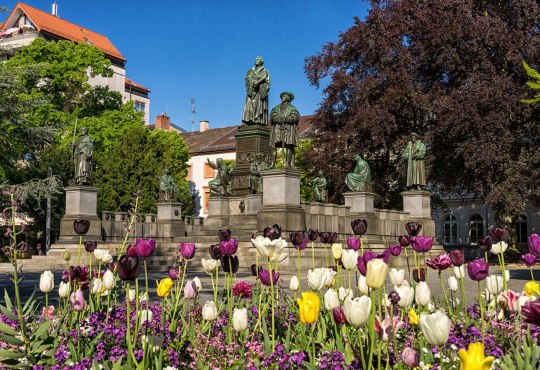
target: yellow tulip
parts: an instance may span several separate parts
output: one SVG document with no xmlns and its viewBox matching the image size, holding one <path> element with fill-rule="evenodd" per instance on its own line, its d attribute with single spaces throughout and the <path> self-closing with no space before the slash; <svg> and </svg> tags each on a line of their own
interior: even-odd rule
<svg viewBox="0 0 540 370">
<path fill-rule="evenodd" d="M 492 356 L 485 357 L 484 351 L 484 347 L 482 343 L 470 343 L 467 350 L 461 349 L 457 352 L 460 359 L 460 370 L 489 370 L 491 366 L 494 361 L 494 357 Z"/>
<path fill-rule="evenodd" d="M 418 325 L 419 323 L 420 317 L 413 308 L 411 308 L 408 313 L 408 321 L 410 325 Z"/>
<path fill-rule="evenodd" d="M 531 296 L 538 296 L 540 291 L 539 284 L 534 281 L 529 281 L 524 285 L 524 289 L 526 293 L 526 296 L 530 297 Z"/>
<path fill-rule="evenodd" d="M 319 313 L 320 305 L 320 300 L 316 293 L 312 292 L 302 292 L 302 298 L 296 298 L 299 306 L 299 314 L 301 322 L 305 324 L 311 324 L 317 321 Z"/>
<path fill-rule="evenodd" d="M 170 295 L 172 288 L 174 284 L 173 280 L 170 278 L 165 278 L 160 281 L 157 287 L 157 292 L 158 296 L 164 298 Z"/>
</svg>

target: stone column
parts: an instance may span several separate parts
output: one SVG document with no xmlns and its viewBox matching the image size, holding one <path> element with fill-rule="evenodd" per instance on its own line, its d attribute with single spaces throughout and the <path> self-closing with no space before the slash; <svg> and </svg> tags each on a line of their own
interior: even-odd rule
<svg viewBox="0 0 540 370">
<path fill-rule="evenodd" d="M 375 194 L 367 192 L 348 192 L 344 193 L 345 205 L 350 207 L 350 214 L 369 213 L 374 213 L 374 200 Z"/>
<path fill-rule="evenodd" d="M 182 220 L 181 207 L 181 203 L 168 202 L 166 203 L 157 203 L 157 236 L 167 238 L 172 238 L 178 236 L 185 236 L 185 226 Z"/>
<path fill-rule="evenodd" d="M 250 194 L 245 196 L 246 202 L 246 208 L 245 213 L 248 215 L 256 215 L 258 212 L 262 204 L 263 196 L 262 194 Z"/>
<path fill-rule="evenodd" d="M 66 189 L 66 202 L 65 213 L 61 221 L 60 230 L 60 237 L 58 243 L 67 244 L 79 242 L 79 237 L 75 232 L 73 226 L 74 221 L 84 219 L 90 221 L 90 228 L 88 232 L 83 238 L 85 241 L 90 240 L 94 240 L 98 241 L 102 240 L 102 234 L 101 221 L 97 215 L 97 195 L 98 189 L 91 186 L 71 186 Z"/>
<path fill-rule="evenodd" d="M 229 225 L 229 199 L 226 197 L 217 197 L 211 196 L 208 200 L 208 215 L 204 222 L 205 227 L 213 228 L 217 229 L 225 227 Z"/>
<path fill-rule="evenodd" d="M 409 190 L 401 193 L 403 198 L 404 212 L 409 213 L 410 217 L 409 221 L 421 223 L 422 225 L 422 234 L 425 236 L 435 236 L 435 224 L 431 216 L 431 192 L 422 190 Z"/>
</svg>

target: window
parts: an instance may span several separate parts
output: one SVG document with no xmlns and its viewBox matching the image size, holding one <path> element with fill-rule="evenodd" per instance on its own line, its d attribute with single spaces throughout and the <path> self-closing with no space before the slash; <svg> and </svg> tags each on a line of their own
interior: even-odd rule
<svg viewBox="0 0 540 370">
<path fill-rule="evenodd" d="M 136 101 L 135 102 L 135 110 L 138 111 L 145 112 L 145 104 L 144 102 Z"/>
<path fill-rule="evenodd" d="M 209 166 L 208 163 L 205 163 L 204 166 L 204 178 L 214 178 L 214 169 Z"/>
<path fill-rule="evenodd" d="M 444 244 L 456 244 L 458 241 L 458 235 L 457 231 L 458 227 L 457 218 L 452 214 L 447 214 L 444 218 Z"/>
<path fill-rule="evenodd" d="M 470 243 L 472 244 L 476 244 L 480 242 L 484 235 L 484 221 L 482 216 L 478 214 L 473 214 L 470 219 L 469 226 L 469 233 Z"/>
<path fill-rule="evenodd" d="M 203 213 L 207 214 L 208 212 L 208 202 L 210 194 L 210 192 L 209 187 L 205 186 L 203 188 L 204 192 L 203 197 Z"/>
<path fill-rule="evenodd" d="M 520 244 L 523 243 L 528 243 L 527 217 L 523 215 L 517 218 L 515 222 L 516 234 L 516 242 Z"/>
<path fill-rule="evenodd" d="M 190 164 L 187 168 L 187 172 L 186 179 L 187 181 L 191 181 L 193 180 L 192 167 Z"/>
</svg>

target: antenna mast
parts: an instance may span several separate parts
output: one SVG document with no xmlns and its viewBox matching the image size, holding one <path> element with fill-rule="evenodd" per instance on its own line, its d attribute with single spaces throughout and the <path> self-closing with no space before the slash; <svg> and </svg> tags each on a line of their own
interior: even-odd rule
<svg viewBox="0 0 540 370">
<path fill-rule="evenodd" d="M 189 103 L 191 106 L 191 131 L 194 132 L 195 124 L 195 116 L 196 112 L 195 101 L 194 97 L 189 99 Z"/>
</svg>

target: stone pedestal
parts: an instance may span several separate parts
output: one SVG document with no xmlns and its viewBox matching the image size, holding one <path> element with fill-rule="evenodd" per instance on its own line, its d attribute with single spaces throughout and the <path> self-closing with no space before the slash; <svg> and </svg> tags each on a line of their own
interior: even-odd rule
<svg viewBox="0 0 540 370">
<path fill-rule="evenodd" d="M 220 228 L 228 226 L 229 220 L 229 199 L 226 197 L 213 197 L 211 196 L 208 200 L 208 215 L 204 222 L 204 225 L 211 228 Z"/>
<path fill-rule="evenodd" d="M 157 234 L 161 237 L 167 238 L 171 238 L 185 235 L 185 226 L 182 220 L 181 207 L 180 203 L 167 202 L 165 203 L 157 203 Z"/>
<path fill-rule="evenodd" d="M 257 224 L 258 230 L 262 230 L 266 227 L 276 224 L 280 225 L 283 232 L 299 231 L 305 229 L 305 212 L 300 203 L 300 172 L 296 170 L 286 169 L 273 169 L 275 170 L 265 171 L 260 174 L 263 179 L 263 190 L 262 204 L 257 215 Z"/>
<path fill-rule="evenodd" d="M 367 192 L 348 192 L 344 193 L 345 205 L 350 207 L 350 214 L 357 214 L 374 213 L 374 200 L 375 194 Z"/>
<path fill-rule="evenodd" d="M 262 205 L 263 198 L 263 194 L 250 194 L 245 197 L 245 202 L 246 206 L 245 213 L 248 215 L 256 215 Z"/>
<path fill-rule="evenodd" d="M 422 234 L 425 236 L 435 236 L 435 225 L 431 215 L 431 194 L 429 191 L 419 190 L 409 190 L 401 193 L 403 200 L 404 212 L 409 213 L 411 222 L 417 222 L 422 224 Z"/>
<path fill-rule="evenodd" d="M 102 240 L 102 234 L 101 221 L 97 215 L 97 188 L 90 186 L 71 186 L 66 189 L 66 201 L 65 214 L 61 221 L 59 243 L 78 243 L 79 237 L 75 232 L 73 226 L 73 221 L 78 220 L 85 219 L 90 221 L 90 228 L 87 234 L 83 236 L 83 240 L 94 240 L 98 241 Z"/>
<path fill-rule="evenodd" d="M 231 174 L 232 178 L 231 181 L 232 195 L 236 196 L 240 196 L 249 194 L 249 184 L 250 166 L 255 158 L 255 154 L 260 153 L 265 154 L 265 161 L 271 164 L 272 154 L 272 149 L 269 145 L 270 128 L 266 126 L 252 125 L 254 126 L 240 126 L 236 135 L 236 157 L 235 168 Z"/>
</svg>

